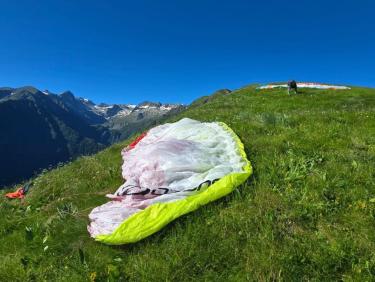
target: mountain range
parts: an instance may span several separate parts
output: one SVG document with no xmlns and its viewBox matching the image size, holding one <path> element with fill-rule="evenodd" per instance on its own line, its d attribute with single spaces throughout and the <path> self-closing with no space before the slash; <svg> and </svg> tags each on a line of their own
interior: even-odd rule
<svg viewBox="0 0 375 282">
<path fill-rule="evenodd" d="M 42 91 L 32 86 L 16 88 L 5 87 L 0 88 L 0 153 L 1 157 L 0 168 L 0 186 L 11 184 L 30 177 L 39 170 L 55 166 L 61 162 L 65 162 L 81 155 L 93 154 L 111 144 L 127 138 L 136 132 L 156 124 L 161 120 L 181 111 L 186 107 L 182 105 L 172 104 L 164 104 L 152 102 L 144 102 L 137 105 L 125 104 L 96 104 L 88 99 L 76 97 L 72 92 L 66 91 L 60 94 L 56 94 L 46 90 Z"/>
</svg>

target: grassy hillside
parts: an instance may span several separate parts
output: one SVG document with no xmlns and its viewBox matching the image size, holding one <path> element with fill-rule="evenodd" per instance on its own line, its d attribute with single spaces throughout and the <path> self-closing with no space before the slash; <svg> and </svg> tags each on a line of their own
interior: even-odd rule
<svg viewBox="0 0 375 282">
<path fill-rule="evenodd" d="M 8 201 L 0 193 L 0 276 L 2 281 L 177 281 L 196 281 L 343 280 L 371 281 L 375 273 L 375 90 L 362 88 L 340 91 L 303 89 L 301 95 L 287 96 L 285 90 L 257 90 L 252 86 L 224 95 L 220 95 L 206 103 L 198 103 L 176 118 L 188 117 L 204 121 L 224 121 L 241 137 L 254 168 L 254 174 L 248 182 L 230 195 L 177 220 L 158 233 L 136 244 L 116 247 L 103 245 L 90 238 L 86 229 L 88 214 L 92 208 L 107 201 L 103 195 L 116 190 L 122 182 L 120 174 L 120 150 L 126 143 L 119 144 L 90 157 L 83 157 L 72 163 L 40 175 L 35 181 L 35 185 L 22 204 L 17 200 Z"/>
</svg>

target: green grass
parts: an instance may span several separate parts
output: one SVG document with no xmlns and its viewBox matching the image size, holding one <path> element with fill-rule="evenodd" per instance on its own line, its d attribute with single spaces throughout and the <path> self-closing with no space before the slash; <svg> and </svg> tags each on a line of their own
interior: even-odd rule
<svg viewBox="0 0 375 282">
<path fill-rule="evenodd" d="M 122 182 L 120 174 L 120 150 L 126 143 L 118 144 L 93 156 L 83 158 L 38 176 L 32 189 L 22 204 L 17 200 L 6 200 L 0 193 L 0 281 L 7 281 L 247 281 L 283 281 L 320 280 L 371 281 L 375 278 L 375 90 L 362 88 L 340 91 L 303 89 L 301 95 L 288 96 L 285 90 L 256 90 L 252 85 L 227 95 L 219 96 L 205 104 L 198 103 L 172 120 L 188 117 L 204 121 L 224 121 L 241 137 L 254 168 L 253 176 L 233 193 L 175 221 L 156 234 L 136 244 L 115 247 L 101 244 L 90 238 L 87 231 L 88 215 L 92 208 L 107 201 L 104 195 L 117 189 Z"/>
</svg>

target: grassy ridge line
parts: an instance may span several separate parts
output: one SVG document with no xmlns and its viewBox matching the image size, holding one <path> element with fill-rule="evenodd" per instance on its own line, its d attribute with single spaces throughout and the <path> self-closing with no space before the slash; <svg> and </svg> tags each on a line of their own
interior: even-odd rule
<svg viewBox="0 0 375 282">
<path fill-rule="evenodd" d="M 272 279 L 293 280 L 307 279 L 314 280 L 369 280 L 375 273 L 375 199 L 374 167 L 375 159 L 375 90 L 360 88 L 342 91 L 303 89 L 301 95 L 288 97 L 282 89 L 258 91 L 252 85 L 227 95 L 221 95 L 204 104 L 197 104 L 173 120 L 188 117 L 204 121 L 222 121 L 228 124 L 242 140 L 250 160 L 254 166 L 254 175 L 250 181 L 228 197 L 207 206 L 174 222 L 160 232 L 137 244 L 119 247 L 111 247 L 94 242 L 86 232 L 87 215 L 92 208 L 105 202 L 104 194 L 115 190 L 122 182 L 120 169 L 121 161 L 120 151 L 126 143 L 118 144 L 94 156 L 81 158 L 74 162 L 39 176 L 23 206 L 17 201 L 0 200 L 0 278 L 9 281 L 42 280 L 100 281 L 126 279 L 134 281 L 187 280 L 268 280 Z"/>
</svg>

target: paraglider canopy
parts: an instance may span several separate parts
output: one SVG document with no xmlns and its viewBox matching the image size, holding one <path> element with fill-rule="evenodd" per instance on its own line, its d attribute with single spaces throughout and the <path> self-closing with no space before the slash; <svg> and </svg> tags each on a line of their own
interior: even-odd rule
<svg viewBox="0 0 375 282">
<path fill-rule="evenodd" d="M 158 126 L 143 134 L 122 151 L 123 163 L 122 172 L 125 182 L 112 194 L 106 195 L 113 200 L 96 208 L 89 215 L 91 222 L 88 228 L 91 236 L 98 240 L 111 244 L 121 244 L 137 241 L 155 232 L 179 216 L 194 210 L 200 206 L 223 196 L 230 192 L 250 175 L 251 169 L 241 142 L 231 129 L 222 123 L 204 123 L 190 119 L 183 119 L 178 122 Z"/>
</svg>

